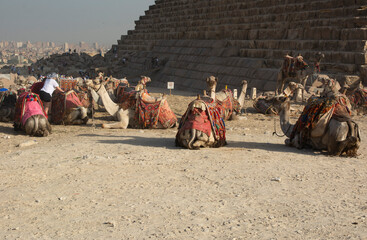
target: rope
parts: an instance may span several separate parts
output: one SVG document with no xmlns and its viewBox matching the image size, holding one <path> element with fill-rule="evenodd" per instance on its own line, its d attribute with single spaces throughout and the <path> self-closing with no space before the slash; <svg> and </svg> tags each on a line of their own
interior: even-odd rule
<svg viewBox="0 0 367 240">
<path fill-rule="evenodd" d="M 280 135 L 277 133 L 276 126 L 276 118 L 274 118 L 274 130 L 273 135 L 275 135 L 279 137 L 283 137 L 286 136 L 286 135 L 291 127 L 291 124 L 289 124 L 289 125 L 286 132 L 282 135 Z"/>
</svg>

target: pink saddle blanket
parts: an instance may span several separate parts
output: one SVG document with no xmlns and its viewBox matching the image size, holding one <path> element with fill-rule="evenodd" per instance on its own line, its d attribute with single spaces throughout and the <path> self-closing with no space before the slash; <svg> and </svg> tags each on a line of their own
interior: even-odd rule
<svg viewBox="0 0 367 240">
<path fill-rule="evenodd" d="M 22 125 L 24 126 L 29 117 L 33 116 L 34 115 L 41 115 L 45 116 L 42 108 L 37 101 L 27 101 L 25 104 L 24 113 L 22 117 Z"/>
</svg>

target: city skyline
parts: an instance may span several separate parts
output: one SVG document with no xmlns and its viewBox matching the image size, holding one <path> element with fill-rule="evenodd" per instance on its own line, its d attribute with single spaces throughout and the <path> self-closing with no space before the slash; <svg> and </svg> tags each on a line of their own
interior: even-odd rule
<svg viewBox="0 0 367 240">
<path fill-rule="evenodd" d="M 128 30 L 133 30 L 135 27 L 135 22 L 140 16 L 144 15 L 149 6 L 154 4 L 155 0 L 142 0 L 138 1 L 120 0 L 109 0 L 105 1 L 89 0 L 66 0 L 62 1 L 50 0 L 35 0 L 31 1 L 23 0 L 0 0 L 0 41 L 27 42 L 55 42 L 56 44 L 85 42 L 89 44 L 97 43 L 101 45 L 109 45 L 116 44 L 121 35 L 126 35 Z"/>
</svg>

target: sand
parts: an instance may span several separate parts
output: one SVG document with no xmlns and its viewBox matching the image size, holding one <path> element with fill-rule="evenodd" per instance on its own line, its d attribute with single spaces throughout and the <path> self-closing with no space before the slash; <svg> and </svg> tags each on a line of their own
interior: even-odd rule
<svg viewBox="0 0 367 240">
<path fill-rule="evenodd" d="M 117 130 L 102 129 L 100 124 L 113 120 L 105 112 L 97 112 L 93 128 L 91 120 L 86 126 L 53 126 L 53 133 L 48 137 L 41 138 L 31 137 L 13 131 L 11 123 L 0 123 L 0 239 L 268 239 L 367 239 L 367 188 L 366 139 L 367 125 L 364 117 L 357 117 L 362 136 L 362 144 L 357 158 L 331 157 L 311 149 L 295 149 L 284 145 L 285 137 L 274 136 L 274 118 L 255 113 L 250 107 L 252 102 L 247 100 L 248 111 L 237 120 L 227 122 L 227 146 L 216 149 L 189 150 L 175 147 L 174 140 L 177 129 L 157 130 L 139 130 L 135 129 Z M 196 97 L 174 91 L 167 99 L 177 116 L 181 117 L 190 101 Z M 277 130 L 281 130 L 276 116 Z"/>
</svg>

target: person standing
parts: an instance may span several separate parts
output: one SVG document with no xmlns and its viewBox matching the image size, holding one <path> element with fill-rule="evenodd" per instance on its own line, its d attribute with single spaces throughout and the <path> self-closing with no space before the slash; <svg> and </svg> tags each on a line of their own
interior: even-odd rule
<svg viewBox="0 0 367 240">
<path fill-rule="evenodd" d="M 55 73 L 51 73 L 53 74 L 48 75 L 46 80 L 45 81 L 43 86 L 40 91 L 40 97 L 44 105 L 44 108 L 47 115 L 48 113 L 48 112 L 51 106 L 52 95 L 55 90 L 56 89 L 62 92 L 64 92 L 59 86 L 59 85 L 56 80 L 58 75 Z"/>
</svg>

